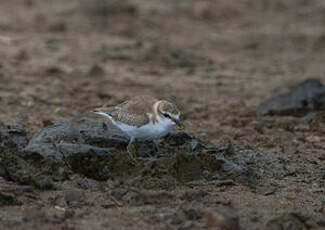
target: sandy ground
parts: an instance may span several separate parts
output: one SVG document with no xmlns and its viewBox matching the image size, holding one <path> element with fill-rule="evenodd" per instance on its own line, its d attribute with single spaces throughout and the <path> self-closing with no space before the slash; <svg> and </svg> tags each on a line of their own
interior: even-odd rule
<svg viewBox="0 0 325 230">
<path fill-rule="evenodd" d="M 258 104 L 276 93 L 285 92 L 305 79 L 316 78 L 325 81 L 325 2 L 318 0 L 305 1 L 301 0 L 276 1 L 238 0 L 200 1 L 171 0 L 87 1 L 14 0 L 1 2 L 0 10 L 0 121 L 7 125 L 21 124 L 31 132 L 38 132 L 49 122 L 71 121 L 83 119 L 98 119 L 87 112 L 101 105 L 113 105 L 135 95 L 146 94 L 175 101 L 182 110 L 187 133 L 201 139 L 206 145 L 219 146 L 230 140 L 237 149 L 251 149 L 278 154 L 288 159 L 287 166 L 292 173 L 283 178 L 263 177 L 260 182 L 265 190 L 254 189 L 238 184 L 216 186 L 212 185 L 181 186 L 170 191 L 171 198 L 161 195 L 152 202 L 142 203 L 116 200 L 119 195 L 109 196 L 107 190 L 115 186 L 112 181 L 103 182 L 105 189 L 99 189 L 94 185 L 89 185 L 91 189 L 80 189 L 76 191 L 37 191 L 19 193 L 20 205 L 0 206 L 0 225 L 5 229 L 203 229 L 211 227 L 205 217 L 193 211 L 197 207 L 213 208 L 217 206 L 231 207 L 238 215 L 242 229 L 264 229 L 268 221 L 285 213 L 295 212 L 312 218 L 306 229 L 325 229 L 325 199 L 324 180 L 313 180 L 314 170 L 325 166 L 324 119 L 313 125 L 303 122 L 301 118 L 270 116 L 261 117 L 255 115 L 255 109 Z M 189 189 L 195 192 L 194 198 L 179 198 Z M 67 208 L 59 209 L 68 197 L 74 201 Z M 82 180 L 74 177 L 73 181 Z"/>
</svg>

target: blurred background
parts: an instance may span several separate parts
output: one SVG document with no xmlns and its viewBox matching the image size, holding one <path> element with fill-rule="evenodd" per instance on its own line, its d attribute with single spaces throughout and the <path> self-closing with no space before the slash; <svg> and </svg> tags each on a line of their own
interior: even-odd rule
<svg viewBox="0 0 325 230">
<path fill-rule="evenodd" d="M 325 85 L 325 0 L 6 0 L 1 0 L 0 8 L 0 229 L 8 229 L 130 229 L 203 229 L 219 227 L 238 230 L 238 221 L 246 229 L 324 229 L 325 203 L 324 192 L 325 166 L 325 88 L 319 81 L 307 81 L 304 88 L 268 101 L 272 112 L 257 115 L 256 111 L 264 111 L 263 102 L 272 96 L 292 90 L 300 83 L 308 79 L 318 79 Z M 164 154 L 150 157 L 143 163 L 133 165 L 122 152 L 110 149 L 93 150 L 92 145 L 106 148 L 106 134 L 90 132 L 99 129 L 101 123 L 87 123 L 99 125 L 84 135 L 91 135 L 91 144 L 83 137 L 84 129 L 74 129 L 69 125 L 63 125 L 62 135 L 55 136 L 61 129 L 54 127 L 33 138 L 25 148 L 32 135 L 54 123 L 101 119 L 88 111 L 103 105 L 114 105 L 141 93 L 173 101 L 180 107 L 185 125 L 184 131 L 196 139 L 191 140 L 183 133 L 171 138 L 167 149 L 166 162 Z M 79 174 L 66 174 L 59 162 L 67 169 L 76 163 L 76 173 L 85 172 L 107 181 L 96 181 Z M 35 166 L 22 159 L 21 155 L 36 161 Z M 115 177 L 114 170 L 121 171 L 121 177 Z M 186 151 L 187 146 L 198 151 Z M 27 186 L 15 186 L 23 181 Z M 228 208 L 238 211 L 238 217 Z M 157 193 L 146 189 L 157 188 Z M 277 107 L 279 113 L 274 113 L 273 107 Z M 130 179 L 123 176 L 131 172 Z M 39 159 L 38 153 L 47 158 Z M 35 184 L 39 190 L 28 184 Z M 182 143 L 187 138 L 188 145 Z M 50 168 L 47 161 L 53 162 Z"/>
<path fill-rule="evenodd" d="M 282 92 L 308 78 L 324 78 L 325 64 L 325 2 L 321 0 L 238 0 L 234 1 L 226 0 L 90 0 L 14 0 L 0 2 L 0 120 L 7 124 L 20 123 L 32 129 L 38 130 L 49 123 L 88 117 L 87 112 L 95 107 L 102 105 L 114 105 L 134 95 L 147 94 L 175 101 L 183 111 L 188 132 L 203 136 L 209 130 L 222 126 L 228 116 L 235 116 L 241 111 L 250 112 L 258 104 L 275 93 Z"/>
</svg>

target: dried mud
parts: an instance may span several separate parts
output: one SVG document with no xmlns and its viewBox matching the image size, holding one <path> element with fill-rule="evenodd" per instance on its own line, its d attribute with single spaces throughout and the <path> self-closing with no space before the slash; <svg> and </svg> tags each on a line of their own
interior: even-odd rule
<svg viewBox="0 0 325 230">
<path fill-rule="evenodd" d="M 320 0 L 259 1 L 255 0 L 227 1 L 203 1 L 83 0 L 62 1 L 36 0 L 1 2 L 0 18 L 0 229 L 274 229 L 325 229 L 325 128 L 324 97 L 325 3 Z M 140 142 L 135 162 L 125 150 L 129 138 L 106 121 L 88 112 L 101 105 L 113 105 L 138 94 L 148 94 L 176 102 L 182 111 L 186 132 L 174 132 L 165 138 L 157 152 L 151 142 Z"/>
</svg>

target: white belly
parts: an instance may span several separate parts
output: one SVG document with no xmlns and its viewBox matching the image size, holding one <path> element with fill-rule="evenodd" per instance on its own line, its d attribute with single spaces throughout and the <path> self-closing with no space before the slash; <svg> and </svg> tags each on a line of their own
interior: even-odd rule
<svg viewBox="0 0 325 230">
<path fill-rule="evenodd" d="M 115 125 L 118 127 L 129 136 L 137 139 L 146 140 L 150 140 L 160 138 L 166 135 L 167 135 L 171 128 L 172 127 L 169 127 L 163 126 L 158 123 L 159 124 L 152 124 L 150 123 L 146 125 L 144 125 L 140 127 L 132 126 L 120 123 Z"/>
<path fill-rule="evenodd" d="M 151 122 L 147 124 L 140 127 L 128 125 L 123 123 L 117 122 L 111 117 L 105 114 L 107 118 L 109 118 L 115 126 L 116 126 L 120 129 L 130 137 L 131 137 L 142 140 L 148 140 L 157 139 L 163 137 L 168 134 L 171 130 L 174 124 L 173 122 L 168 119 L 163 119 L 159 118 L 158 120 L 159 121 L 154 124 Z"/>
</svg>

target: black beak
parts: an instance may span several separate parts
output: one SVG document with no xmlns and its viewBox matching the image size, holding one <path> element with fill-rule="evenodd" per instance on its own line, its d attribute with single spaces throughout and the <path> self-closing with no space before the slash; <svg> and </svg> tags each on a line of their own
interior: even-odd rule
<svg viewBox="0 0 325 230">
<path fill-rule="evenodd" d="M 178 119 L 172 119 L 176 124 L 178 127 L 178 129 L 182 130 L 183 128 L 184 130 L 184 124 Z"/>
</svg>

